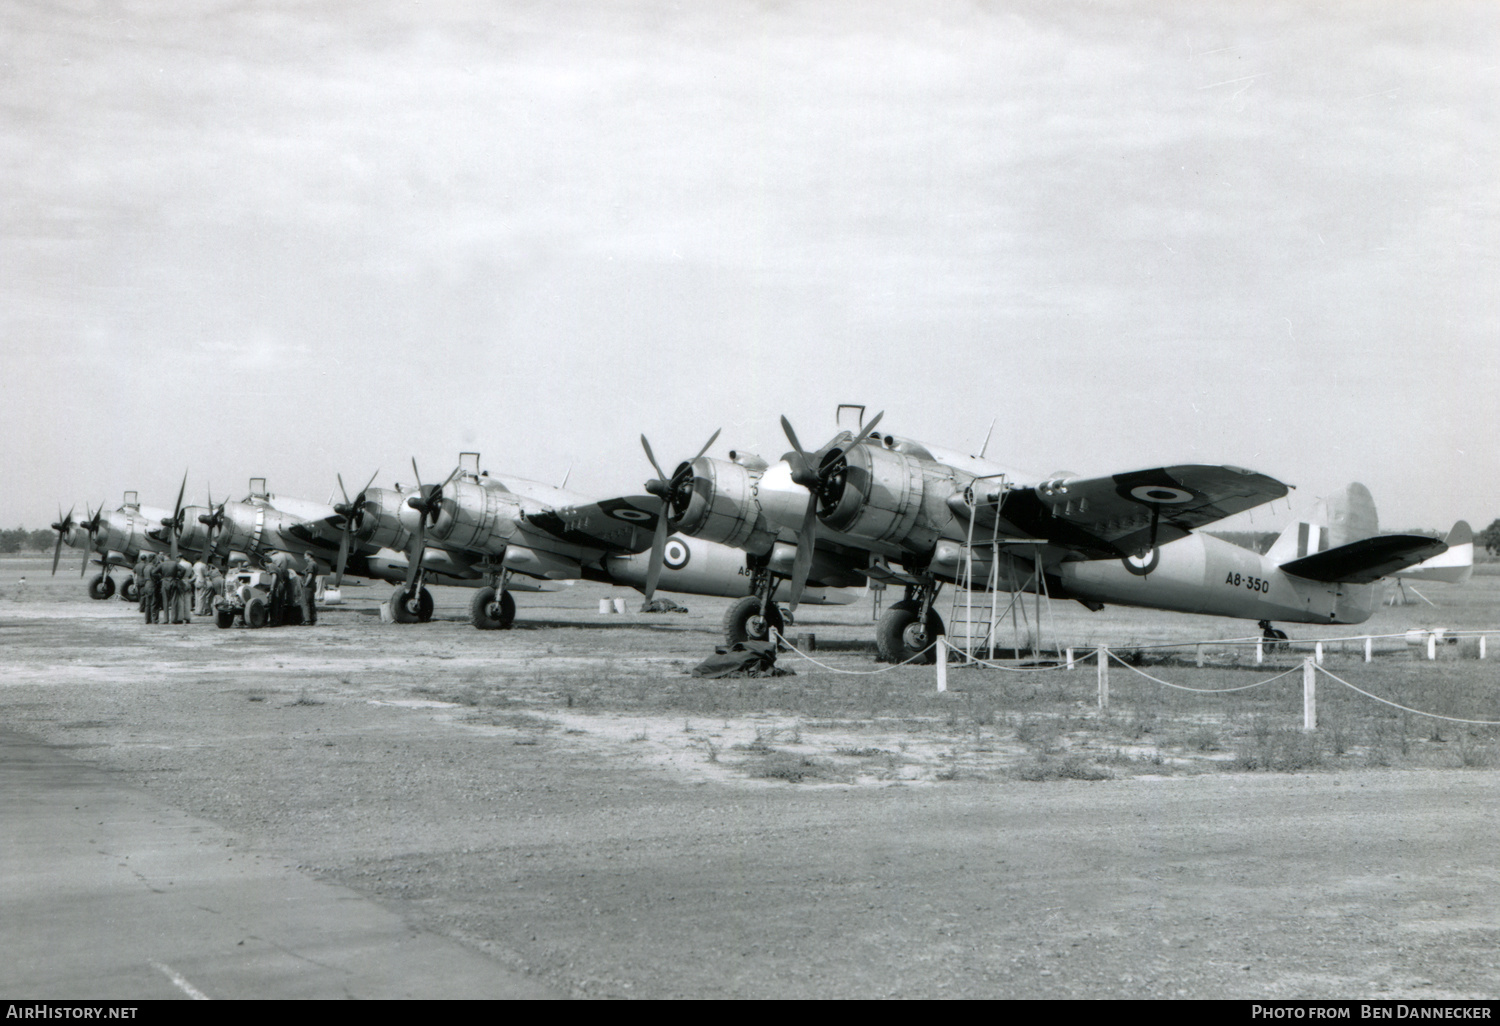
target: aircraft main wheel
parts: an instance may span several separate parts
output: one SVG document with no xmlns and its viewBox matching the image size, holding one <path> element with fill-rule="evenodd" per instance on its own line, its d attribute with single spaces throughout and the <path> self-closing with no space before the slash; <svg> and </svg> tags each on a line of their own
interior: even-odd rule
<svg viewBox="0 0 1500 1026">
<path fill-rule="evenodd" d="M 226 629 L 232 627 L 235 620 L 235 616 L 233 611 L 228 609 L 218 609 L 216 612 L 216 623 L 219 628 Z"/>
<path fill-rule="evenodd" d="M 508 629 L 512 626 L 515 614 L 515 601 L 506 589 L 497 593 L 493 587 L 486 587 L 478 590 L 471 601 L 470 609 L 472 622 L 476 628 L 484 630 Z"/>
<path fill-rule="evenodd" d="M 882 616 L 877 626 L 877 647 L 880 660 L 899 664 L 910 660 L 918 664 L 932 664 L 936 658 L 933 646 L 938 636 L 945 634 L 943 621 L 935 610 L 930 609 L 925 625 L 919 624 L 917 604 L 903 601 L 891 606 Z"/>
<path fill-rule="evenodd" d="M 90 580 L 88 587 L 88 592 L 91 599 L 100 600 L 105 600 L 111 597 L 115 592 L 115 585 L 111 577 L 101 573 Z"/>
<path fill-rule="evenodd" d="M 269 609 L 264 598 L 257 595 L 250 598 L 246 603 L 244 609 L 244 620 L 247 627 L 254 628 L 265 627 L 269 621 Z"/>
<path fill-rule="evenodd" d="M 123 601 L 128 602 L 134 602 L 138 601 L 139 596 L 133 577 L 127 577 L 122 583 L 119 589 L 119 594 Z"/>
<path fill-rule="evenodd" d="M 430 621 L 433 613 L 434 605 L 430 592 L 424 587 L 419 589 L 414 600 L 409 596 L 405 585 L 398 585 L 392 595 L 390 602 L 393 618 L 397 623 L 413 623 Z"/>
<path fill-rule="evenodd" d="M 781 610 L 772 601 L 765 617 L 761 616 L 761 600 L 755 596 L 748 596 L 739 600 L 726 611 L 724 622 L 724 636 L 727 645 L 749 640 L 766 642 L 770 636 L 770 629 L 774 628 L 778 634 L 783 634 L 785 625 Z"/>
</svg>

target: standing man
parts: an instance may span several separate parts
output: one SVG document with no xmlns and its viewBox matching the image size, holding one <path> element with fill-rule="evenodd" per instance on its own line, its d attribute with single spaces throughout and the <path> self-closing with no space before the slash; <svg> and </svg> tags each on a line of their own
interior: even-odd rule
<svg viewBox="0 0 1500 1026">
<path fill-rule="evenodd" d="M 210 600 L 207 579 L 207 564 L 201 559 L 193 563 L 193 590 L 194 598 L 192 611 L 198 615 L 207 615 L 209 611 L 209 604 Z"/>
<path fill-rule="evenodd" d="M 139 556 L 133 568 L 134 584 L 138 598 L 138 610 L 144 614 L 147 608 L 148 600 L 150 560 L 148 552 L 142 551 Z"/>
<path fill-rule="evenodd" d="M 318 571 L 318 564 L 311 553 L 305 553 L 303 559 L 303 568 L 305 572 L 305 578 L 302 589 L 303 622 L 307 625 L 314 625 L 316 621 L 315 595 L 316 591 L 316 578 Z"/>
<path fill-rule="evenodd" d="M 147 575 L 145 614 L 145 623 L 156 624 L 163 607 L 163 564 L 159 553 L 152 553 Z"/>
</svg>

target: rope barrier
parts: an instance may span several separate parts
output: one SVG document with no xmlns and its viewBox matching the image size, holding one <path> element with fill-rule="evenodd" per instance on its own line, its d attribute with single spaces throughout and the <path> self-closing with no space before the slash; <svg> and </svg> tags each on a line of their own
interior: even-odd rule
<svg viewBox="0 0 1500 1026">
<path fill-rule="evenodd" d="M 781 634 L 773 628 L 771 632 L 771 639 L 816 666 L 837 673 L 852 675 L 871 675 L 883 673 L 911 664 L 927 655 L 937 642 L 932 644 L 900 663 L 896 663 L 874 670 L 851 670 L 828 665 L 799 650 Z"/>
<path fill-rule="evenodd" d="M 1339 683 L 1362 695 L 1406 712 L 1452 722 L 1485 725 L 1495 725 L 1500 726 L 1500 721 L 1494 721 L 1467 719 L 1445 716 L 1438 714 L 1412 709 L 1370 693 L 1338 677 L 1319 665 L 1314 668 Z"/>
<path fill-rule="evenodd" d="M 974 656 L 969 656 L 949 643 L 948 649 L 956 654 L 965 657 L 961 665 L 977 665 L 992 669 L 1016 673 L 1048 672 L 1067 669 L 1066 663 L 1061 662 L 1048 666 L 1018 667 L 1006 666 L 978 658 Z"/>
<path fill-rule="evenodd" d="M 1197 693 L 1211 694 L 1226 693 L 1250 689 L 1271 683 L 1282 678 L 1301 671 L 1301 664 L 1295 667 L 1268 679 L 1239 687 L 1216 689 L 1197 689 L 1171 683 L 1155 677 L 1124 661 L 1112 651 L 1106 649 L 1107 656 L 1122 666 L 1147 679 L 1171 688 Z"/>
</svg>

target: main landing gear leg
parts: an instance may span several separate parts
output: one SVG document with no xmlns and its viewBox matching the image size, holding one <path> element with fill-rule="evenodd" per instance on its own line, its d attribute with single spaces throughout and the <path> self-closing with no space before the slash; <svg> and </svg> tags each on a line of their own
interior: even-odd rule
<svg viewBox="0 0 1500 1026">
<path fill-rule="evenodd" d="M 922 664 L 930 664 L 936 661 L 935 641 L 946 632 L 943 621 L 932 605 L 940 586 L 931 576 L 924 575 L 918 585 L 907 586 L 905 598 L 887 609 L 877 623 L 877 646 L 879 659 L 894 663 L 912 662 Z"/>
<path fill-rule="evenodd" d="M 490 574 L 489 584 L 478 591 L 470 602 L 471 621 L 478 630 L 499 630 L 508 629 L 513 625 L 516 609 L 514 600 L 506 586 L 511 576 L 509 570 Z"/>
<path fill-rule="evenodd" d="M 740 599 L 726 611 L 724 622 L 725 645 L 746 641 L 768 641 L 772 629 L 780 636 L 785 628 L 784 618 L 773 597 L 780 581 L 763 565 L 757 566 L 753 556 L 750 561 L 752 594 Z"/>
</svg>

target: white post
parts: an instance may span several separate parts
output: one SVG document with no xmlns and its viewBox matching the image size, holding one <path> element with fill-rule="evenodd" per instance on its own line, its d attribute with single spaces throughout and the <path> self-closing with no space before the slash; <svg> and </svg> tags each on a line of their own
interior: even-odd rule
<svg viewBox="0 0 1500 1026">
<path fill-rule="evenodd" d="M 1264 657 L 1263 644 L 1263 637 L 1256 640 L 1255 653 L 1255 665 L 1262 665 Z"/>
<path fill-rule="evenodd" d="M 947 669 L 948 655 L 946 639 L 944 635 L 938 635 L 935 642 L 936 670 L 936 686 L 939 693 L 947 692 Z"/>
<path fill-rule="evenodd" d="M 1436 660 L 1436 631 L 1428 631 L 1426 643 L 1428 660 Z"/>
<path fill-rule="evenodd" d="M 1304 730 L 1316 730 L 1315 672 L 1313 658 L 1304 658 L 1304 664 L 1303 683 L 1304 687 Z"/>
<path fill-rule="evenodd" d="M 1364 639 L 1364 662 L 1369 663 L 1372 661 L 1373 653 L 1373 636 L 1366 636 Z"/>
<path fill-rule="evenodd" d="M 1486 657 L 1486 636 L 1482 634 L 1479 638 L 1478 658 L 1483 661 Z"/>
<path fill-rule="evenodd" d="M 1108 708 L 1109 694 L 1108 655 L 1105 647 L 1101 646 L 1096 649 L 1098 689 L 1098 707 L 1102 710 Z"/>
<path fill-rule="evenodd" d="M 1204 648 L 1202 644 L 1195 645 L 1195 660 L 1197 668 L 1202 668 L 1204 665 Z"/>
<path fill-rule="evenodd" d="M 608 614 L 614 611 L 612 600 L 608 598 L 601 598 L 599 601 L 599 614 Z"/>
<path fill-rule="evenodd" d="M 1071 670 L 1075 669 L 1074 649 L 1071 646 L 1066 649 L 1066 669 Z"/>
<path fill-rule="evenodd" d="M 1317 665 L 1322 665 L 1324 661 L 1324 650 L 1322 641 L 1317 641 L 1315 644 L 1314 657 Z"/>
</svg>

